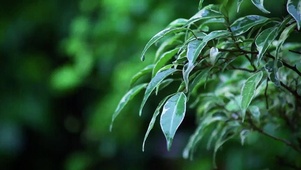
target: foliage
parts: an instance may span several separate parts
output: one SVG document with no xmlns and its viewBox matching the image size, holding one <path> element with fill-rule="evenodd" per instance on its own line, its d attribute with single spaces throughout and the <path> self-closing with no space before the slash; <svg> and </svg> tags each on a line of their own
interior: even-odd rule
<svg viewBox="0 0 301 170">
<path fill-rule="evenodd" d="M 154 113 L 148 128 L 143 145 L 150 131 L 153 127 L 157 116 L 161 114 L 160 123 L 162 131 L 166 138 L 168 151 L 169 150 L 175 134 L 187 113 L 186 107 L 194 111 L 196 126 L 195 132 L 191 135 L 183 154 L 184 158 L 192 158 L 201 140 L 206 140 L 208 148 L 213 148 L 215 160 L 216 153 L 227 141 L 240 139 L 242 145 L 247 142 L 255 146 L 261 140 L 255 134 L 267 137 L 275 141 L 283 144 L 287 155 L 283 155 L 283 152 L 275 153 L 280 155 L 276 162 L 281 165 L 297 169 L 301 167 L 300 161 L 301 153 L 301 60 L 301 31 L 300 27 L 301 19 L 301 2 L 297 0 L 286 0 L 285 5 L 287 13 L 275 17 L 271 17 L 272 12 L 264 6 L 266 2 L 270 3 L 273 1 L 262 1 L 250 0 L 261 14 L 250 14 L 239 16 L 229 12 L 234 6 L 237 11 L 242 11 L 243 0 L 227 1 L 203 6 L 203 0 L 199 4 L 199 11 L 188 19 L 179 18 L 170 23 L 167 27 L 152 37 L 146 45 L 141 56 L 142 61 L 148 55 L 147 51 L 153 44 L 159 44 L 153 63 L 137 73 L 132 84 L 133 88 L 124 97 L 128 99 L 135 96 L 137 87 L 146 88 L 139 113 L 141 117 L 144 106 L 151 94 L 164 94 Z M 120 109 L 130 100 L 122 100 L 115 113 L 114 118 L 120 113 Z M 147 75 L 151 75 L 151 78 L 145 86 L 145 79 L 138 80 Z M 167 88 L 172 90 L 171 94 L 165 94 Z"/>
</svg>

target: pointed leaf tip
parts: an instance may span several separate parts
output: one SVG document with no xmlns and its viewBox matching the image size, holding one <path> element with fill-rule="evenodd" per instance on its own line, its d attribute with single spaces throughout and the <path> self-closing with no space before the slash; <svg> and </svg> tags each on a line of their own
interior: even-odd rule
<svg viewBox="0 0 301 170">
<path fill-rule="evenodd" d="M 178 128 L 182 122 L 185 116 L 187 99 L 184 93 L 183 92 L 179 92 L 174 95 L 167 100 L 163 108 L 160 120 L 161 129 L 165 136 L 167 144 L 167 150 L 170 150 L 174 136 Z"/>
</svg>

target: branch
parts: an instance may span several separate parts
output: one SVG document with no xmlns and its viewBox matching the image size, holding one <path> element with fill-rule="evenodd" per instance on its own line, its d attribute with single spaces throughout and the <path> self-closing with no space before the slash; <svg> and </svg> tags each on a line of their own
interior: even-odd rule
<svg viewBox="0 0 301 170">
<path fill-rule="evenodd" d="M 281 86 L 283 87 L 294 95 L 297 99 L 301 100 L 301 96 L 297 93 L 297 91 L 292 89 L 288 86 L 282 82 L 280 82 Z"/>
</svg>

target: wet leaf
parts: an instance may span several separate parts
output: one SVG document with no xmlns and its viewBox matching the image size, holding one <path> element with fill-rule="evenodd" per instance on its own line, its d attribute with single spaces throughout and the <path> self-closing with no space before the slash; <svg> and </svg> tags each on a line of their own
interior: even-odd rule
<svg viewBox="0 0 301 170">
<path fill-rule="evenodd" d="M 246 32 L 253 27 L 257 25 L 262 24 L 268 21 L 268 18 L 262 16 L 256 15 L 247 15 L 249 16 L 242 17 L 238 19 L 230 26 L 231 30 L 232 31 L 234 35 L 240 35 Z"/>
<path fill-rule="evenodd" d="M 174 95 L 167 100 L 163 108 L 162 114 L 161 115 L 160 122 L 161 128 L 165 136 L 167 143 L 167 149 L 170 150 L 174 136 L 178 128 L 182 122 L 185 116 L 187 99 L 184 93 L 183 92 L 179 92 Z"/>
<path fill-rule="evenodd" d="M 145 54 L 148 49 L 155 43 L 166 35 L 170 33 L 175 33 L 180 32 L 188 29 L 186 28 L 171 28 L 169 27 L 161 31 L 151 38 L 148 42 L 144 48 L 141 56 L 141 58 L 142 62 L 145 58 Z"/>
<path fill-rule="evenodd" d="M 146 140 L 151 130 L 152 130 L 156 120 L 157 116 L 158 116 L 163 105 L 166 101 L 166 100 L 172 96 L 173 95 L 169 95 L 165 97 L 158 105 L 152 117 L 147 130 L 145 134 L 144 141 L 143 139 L 142 151 L 144 151 L 145 145 Z"/>
<path fill-rule="evenodd" d="M 134 87 L 125 94 L 120 101 L 112 117 L 112 121 L 110 127 L 110 131 L 111 131 L 113 127 L 113 123 L 116 118 L 120 113 L 122 110 L 132 98 L 136 95 L 143 89 L 147 86 L 147 83 L 143 83 L 145 84 L 141 84 Z"/>
<path fill-rule="evenodd" d="M 245 114 L 245 113 L 251 102 L 255 94 L 256 88 L 259 83 L 261 80 L 263 76 L 263 75 L 262 71 L 259 72 L 254 74 L 250 77 L 247 79 L 242 88 L 241 95 L 241 101 L 242 117 L 244 120 Z"/>
<path fill-rule="evenodd" d="M 274 41 L 278 35 L 278 27 L 274 26 L 276 27 L 273 27 L 266 29 L 259 34 L 255 41 L 256 46 L 258 51 L 258 55 L 257 56 L 259 60 L 260 61 L 267 50 L 272 43 L 272 41 Z"/>
<path fill-rule="evenodd" d="M 298 27 L 297 25 L 298 30 L 300 30 L 301 24 L 301 1 L 299 0 L 288 0 L 287 3 L 287 10 L 290 15 L 294 18 L 297 23 Z"/>
<path fill-rule="evenodd" d="M 141 106 L 140 107 L 139 114 L 141 117 L 142 113 L 142 110 L 147 100 L 153 91 L 162 81 L 163 80 L 168 76 L 177 71 L 177 69 L 171 68 L 170 69 L 159 72 L 154 76 L 147 86 L 146 89 L 142 102 Z"/>
<path fill-rule="evenodd" d="M 264 4 L 264 0 L 252 0 L 252 3 L 260 10 L 265 13 L 271 13 L 269 11 L 265 9 Z"/>
</svg>

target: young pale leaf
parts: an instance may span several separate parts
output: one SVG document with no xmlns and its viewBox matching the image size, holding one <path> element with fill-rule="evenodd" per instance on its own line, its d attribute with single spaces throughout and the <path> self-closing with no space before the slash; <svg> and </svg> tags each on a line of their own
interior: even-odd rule
<svg viewBox="0 0 301 170">
<path fill-rule="evenodd" d="M 162 115 L 161 113 L 160 123 L 163 134 L 164 133 L 167 143 L 167 149 L 170 150 L 174 136 L 178 128 L 182 122 L 185 116 L 187 99 L 184 93 L 183 92 L 179 92 L 174 95 L 168 99 L 163 108 Z"/>
<path fill-rule="evenodd" d="M 232 31 L 234 35 L 240 35 L 246 32 L 253 27 L 257 25 L 265 23 L 267 20 L 268 22 L 268 18 L 262 16 L 254 15 L 247 15 L 249 16 L 242 17 L 238 19 L 230 26 L 231 30 Z"/>
<path fill-rule="evenodd" d="M 139 79 L 143 76 L 151 72 L 154 66 L 153 64 L 151 65 L 149 65 L 144 68 L 133 76 L 131 80 L 130 86 L 131 86 Z"/>
<path fill-rule="evenodd" d="M 146 88 L 146 90 L 143 98 L 142 103 L 140 107 L 139 113 L 140 117 L 142 114 L 142 110 L 146 102 L 150 95 L 153 91 L 162 81 L 163 80 L 168 76 L 177 71 L 177 69 L 171 68 L 170 69 L 159 72 L 155 75 L 149 83 Z"/>
<path fill-rule="evenodd" d="M 240 7 L 242 3 L 244 0 L 237 0 L 237 12 L 239 12 Z"/>
<path fill-rule="evenodd" d="M 271 13 L 269 11 L 265 9 L 264 4 L 264 0 L 252 0 L 252 3 L 260 10 L 265 13 Z"/>
<path fill-rule="evenodd" d="M 290 15 L 294 18 L 297 23 L 298 27 L 297 25 L 298 30 L 300 30 L 301 24 L 301 1 L 299 0 L 288 0 L 287 3 L 287 10 Z"/>
<path fill-rule="evenodd" d="M 169 27 L 161 31 L 151 38 L 144 48 L 142 53 L 141 60 L 143 61 L 145 58 L 145 54 L 146 52 L 150 47 L 151 46 L 166 35 L 170 33 L 175 33 L 180 32 L 184 30 L 187 30 L 187 28 L 171 28 Z"/>
<path fill-rule="evenodd" d="M 244 120 L 245 113 L 253 98 L 255 94 L 255 91 L 257 86 L 261 80 L 263 76 L 263 75 L 262 71 L 259 72 L 254 74 L 250 77 L 247 79 L 242 88 L 241 95 L 241 101 L 242 117 Z"/>
<path fill-rule="evenodd" d="M 151 120 L 149 124 L 148 128 L 145 134 L 144 140 L 143 141 L 142 150 L 144 153 L 145 143 L 147 138 L 155 123 L 157 116 L 158 116 L 163 105 L 169 97 L 173 95 L 169 95 L 167 96 L 160 102 L 155 110 Z"/>
<path fill-rule="evenodd" d="M 116 118 L 120 113 L 121 111 L 132 98 L 143 89 L 147 86 L 147 83 L 143 83 L 145 84 L 141 84 L 134 87 L 125 94 L 120 101 L 112 117 L 112 121 L 110 127 L 110 131 L 112 131 L 113 125 L 113 123 Z"/>
<path fill-rule="evenodd" d="M 278 35 L 278 27 L 271 27 L 261 32 L 256 39 L 255 42 L 258 52 L 257 58 L 258 56 L 259 61 L 261 60 L 264 54 L 272 43 L 272 41 L 274 41 Z"/>
<path fill-rule="evenodd" d="M 175 48 L 171 50 L 164 53 L 156 63 L 153 69 L 152 73 L 153 77 L 160 69 L 161 68 L 173 57 L 176 55 L 179 50 L 179 48 Z"/>
</svg>

